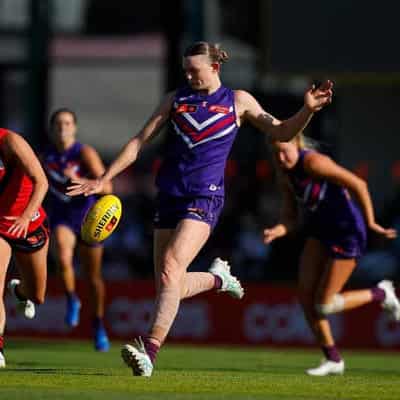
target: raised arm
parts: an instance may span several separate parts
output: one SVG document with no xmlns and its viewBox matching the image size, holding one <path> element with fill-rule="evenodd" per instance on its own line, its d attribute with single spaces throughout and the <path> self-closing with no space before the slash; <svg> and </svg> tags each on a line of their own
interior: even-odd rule
<svg viewBox="0 0 400 400">
<path fill-rule="evenodd" d="M 259 130 L 270 135 L 274 139 L 280 141 L 288 141 L 305 129 L 314 113 L 331 103 L 333 91 L 332 93 L 333 82 L 327 81 L 317 88 L 313 86 L 304 94 L 304 106 L 295 114 L 291 117 L 285 120 L 279 120 L 264 110 L 254 97 L 245 91 L 239 90 L 235 91 L 235 105 L 240 122 L 248 121 Z"/>
<path fill-rule="evenodd" d="M 356 200 L 360 206 L 366 221 L 368 228 L 383 236 L 390 238 L 396 237 L 396 231 L 393 229 L 386 229 L 376 223 L 373 205 L 367 184 L 366 182 L 351 172 L 335 163 L 333 160 L 326 156 L 315 152 L 309 152 L 304 159 L 304 168 L 310 175 L 317 178 L 321 178 L 346 188 Z"/>
<path fill-rule="evenodd" d="M 6 154 L 16 162 L 30 178 L 33 184 L 33 190 L 29 202 L 21 216 L 7 216 L 6 218 L 15 221 L 13 225 L 9 228 L 9 232 L 17 237 L 26 237 L 27 231 L 31 220 L 40 207 L 48 190 L 48 182 L 41 165 L 38 159 L 29 144 L 18 134 L 11 132 L 5 137 Z"/>
<path fill-rule="evenodd" d="M 128 142 L 123 148 L 117 157 L 112 163 L 101 178 L 94 180 L 90 180 L 86 182 L 78 180 L 74 180 L 72 185 L 68 189 L 67 194 L 73 196 L 81 194 L 88 195 L 98 193 L 102 193 L 104 190 L 104 185 L 112 180 L 117 175 L 124 170 L 135 161 L 143 145 L 157 135 L 168 119 L 169 117 L 173 102 L 174 96 L 174 92 L 170 92 L 165 98 L 145 124 L 141 131 Z"/>
</svg>

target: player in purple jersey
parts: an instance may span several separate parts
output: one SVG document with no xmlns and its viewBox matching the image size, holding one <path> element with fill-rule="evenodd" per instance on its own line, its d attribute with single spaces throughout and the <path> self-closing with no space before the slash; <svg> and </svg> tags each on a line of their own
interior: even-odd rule
<svg viewBox="0 0 400 400">
<path fill-rule="evenodd" d="M 73 263 L 74 248 L 78 245 L 81 262 L 91 290 L 90 296 L 93 303 L 93 323 L 95 347 L 97 351 L 107 351 L 109 347 L 109 341 L 103 324 L 104 310 L 104 284 L 101 272 L 103 249 L 101 245 L 93 246 L 86 243 L 81 239 L 80 232 L 82 222 L 86 213 L 96 200 L 96 195 L 72 197 L 66 195 L 66 189 L 71 180 L 80 177 L 86 177 L 95 178 L 101 176 L 105 170 L 103 163 L 95 149 L 87 145 L 83 145 L 76 140 L 77 122 L 75 113 L 71 110 L 63 108 L 54 112 L 50 120 L 51 139 L 53 142 L 42 155 L 42 160 L 50 185 L 48 210 L 56 256 L 66 292 L 67 302 L 65 321 L 68 326 L 74 327 L 78 325 L 81 303 L 76 293 Z M 101 191 L 102 195 L 111 192 L 112 186 L 110 182 Z"/>
<path fill-rule="evenodd" d="M 376 223 L 371 199 L 365 182 L 349 171 L 338 165 L 328 157 L 306 147 L 302 134 L 292 140 L 287 143 L 274 142 L 273 146 L 278 167 L 278 175 L 284 196 L 284 204 L 281 222 L 275 226 L 264 230 L 264 242 L 269 243 L 293 230 L 295 226 L 297 206 L 295 198 L 302 204 L 305 210 L 305 225 L 307 238 L 300 263 L 299 280 L 299 296 L 307 321 L 323 351 L 325 358 L 320 366 L 306 371 L 310 375 L 323 376 L 331 374 L 343 374 L 345 365 L 336 347 L 327 317 L 331 314 L 355 308 L 373 302 L 379 302 L 394 320 L 400 321 L 400 304 L 390 281 L 383 281 L 371 289 L 346 291 L 342 291 L 357 264 L 357 259 L 362 255 L 366 244 L 367 228 L 383 237 L 391 239 L 396 237 L 396 230 L 386 229 Z"/>
<path fill-rule="evenodd" d="M 188 267 L 206 242 L 219 217 L 224 201 L 224 171 L 226 161 L 239 126 L 246 121 L 278 140 L 290 140 L 306 126 L 314 113 L 332 101 L 332 84 L 329 80 L 318 88 L 312 88 L 304 94 L 305 105 L 295 115 L 284 121 L 278 120 L 264 110 L 252 95 L 242 90 L 232 90 L 222 85 L 220 78 L 221 64 L 228 59 L 227 53 L 217 46 L 204 42 L 197 42 L 184 52 L 183 67 L 188 85 L 168 94 L 146 123 L 141 131 L 129 141 L 101 179 L 87 183 L 77 180 L 68 193 L 74 195 L 82 194 L 89 195 L 102 191 L 105 184 L 135 161 L 143 145 L 160 132 L 162 127 L 168 124 L 166 152 L 156 180 L 159 191 L 155 218 L 154 245 L 154 259 L 157 296 L 156 306 L 148 336 L 143 340 L 139 337 L 133 345 L 125 345 L 122 350 L 122 357 L 135 375 L 151 376 L 157 352 L 164 341 L 176 316 L 181 300 L 212 289 L 226 292 L 239 299 L 244 293 L 239 281 L 231 275 L 228 263 L 218 258 L 212 264 L 208 272 L 187 272 Z"/>
</svg>

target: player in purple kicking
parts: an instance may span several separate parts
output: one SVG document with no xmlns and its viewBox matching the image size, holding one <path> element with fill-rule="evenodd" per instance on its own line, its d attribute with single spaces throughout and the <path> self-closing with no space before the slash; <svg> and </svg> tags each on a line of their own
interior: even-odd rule
<svg viewBox="0 0 400 400">
<path fill-rule="evenodd" d="M 264 230 L 264 242 L 269 243 L 294 229 L 296 222 L 296 197 L 305 209 L 305 224 L 307 238 L 300 263 L 299 282 L 299 296 L 307 321 L 323 351 L 325 358 L 320 366 L 306 371 L 310 375 L 323 376 L 331 374 L 343 374 L 345 367 L 344 363 L 336 347 L 327 317 L 331 314 L 341 312 L 374 302 L 379 302 L 395 321 L 400 321 L 400 306 L 391 281 L 383 281 L 371 289 L 348 291 L 342 291 L 366 246 L 367 228 L 376 233 L 390 239 L 395 238 L 397 233 L 394 229 L 386 229 L 376 223 L 371 199 L 365 182 L 349 171 L 338 165 L 328 157 L 314 150 L 308 149 L 302 134 L 287 143 L 274 142 L 273 146 L 278 166 L 278 176 L 284 195 L 284 206 L 281 222 L 275 226 Z"/>
<path fill-rule="evenodd" d="M 53 113 L 50 120 L 51 144 L 42 155 L 43 165 L 49 180 L 50 185 L 48 211 L 52 234 L 52 241 L 54 245 L 57 260 L 66 292 L 67 302 L 65 321 L 68 326 L 74 327 L 78 325 L 81 305 L 75 289 L 75 277 L 73 265 L 74 249 L 78 243 L 81 263 L 88 280 L 90 289 L 94 316 L 93 323 L 95 347 L 99 351 L 107 351 L 109 347 L 109 341 L 103 324 L 104 310 L 104 284 L 101 273 L 101 268 L 103 249 L 101 245 L 94 246 L 86 243 L 80 238 L 80 230 L 83 219 L 86 213 L 96 200 L 97 196 L 81 196 L 74 198 L 66 195 L 66 189 L 71 180 L 80 177 L 86 177 L 95 178 L 101 176 L 105 170 L 104 166 L 97 152 L 91 146 L 83 145 L 76 140 L 77 120 L 75 113 L 67 108 L 61 108 Z M 111 192 L 112 186 L 110 182 L 101 191 L 102 195 Z"/>
<path fill-rule="evenodd" d="M 188 267 L 206 242 L 216 224 L 224 203 L 224 171 L 227 158 L 238 129 L 242 123 L 249 122 L 263 132 L 278 140 L 289 140 L 304 129 L 314 113 L 331 102 L 332 84 L 329 80 L 316 89 L 312 88 L 304 94 L 305 105 L 294 115 L 285 121 L 278 120 L 264 110 L 252 95 L 242 90 L 233 90 L 222 85 L 220 78 L 221 65 L 228 59 L 226 52 L 206 42 L 198 42 L 189 47 L 184 53 L 183 66 L 188 85 L 169 93 L 144 126 L 142 130 L 129 141 L 101 179 L 90 182 L 75 181 L 68 194 L 75 195 L 82 194 L 89 195 L 103 191 L 105 184 L 135 161 L 143 145 L 160 132 L 162 127 L 168 125 L 167 140 L 163 163 L 158 173 L 156 182 L 159 190 L 155 219 L 154 244 L 154 259 L 157 296 L 155 309 L 149 333 L 143 341 L 139 337 L 133 345 L 124 345 L 121 356 L 136 376 L 151 376 L 158 350 L 164 342 L 177 313 L 181 300 L 209 290 L 225 291 L 237 298 L 243 297 L 243 289 L 237 279 L 231 275 L 228 263 L 218 258 L 212 264 L 208 272 L 187 272 Z"/>
</svg>

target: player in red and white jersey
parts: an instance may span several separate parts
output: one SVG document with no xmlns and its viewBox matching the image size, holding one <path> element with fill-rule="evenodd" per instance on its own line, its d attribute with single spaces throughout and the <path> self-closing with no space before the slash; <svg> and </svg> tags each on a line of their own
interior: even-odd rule
<svg viewBox="0 0 400 400">
<path fill-rule="evenodd" d="M 26 318 L 33 318 L 35 314 L 35 304 L 43 303 L 45 295 L 47 272 L 48 233 L 46 221 L 46 215 L 41 205 L 48 189 L 47 179 L 38 159 L 29 145 L 20 135 L 5 129 L 0 129 L 0 367 L 5 367 L 5 360 L 3 351 L 5 322 L 5 310 L 3 298 L 6 274 L 12 253 L 14 256 L 21 279 L 14 279 L 9 282 L 8 287 L 17 304 L 17 308 Z"/>
</svg>

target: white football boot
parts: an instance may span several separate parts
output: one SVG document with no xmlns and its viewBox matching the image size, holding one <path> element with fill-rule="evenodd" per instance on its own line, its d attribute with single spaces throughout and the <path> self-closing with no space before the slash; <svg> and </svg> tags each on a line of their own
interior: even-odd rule
<svg viewBox="0 0 400 400">
<path fill-rule="evenodd" d="M 25 300 L 20 300 L 17 296 L 15 292 L 15 288 L 20 284 L 20 280 L 16 279 L 12 279 L 8 284 L 8 290 L 9 292 L 13 297 L 16 304 L 16 310 L 23 315 L 28 319 L 33 319 L 35 316 L 35 307 L 34 303 L 30 300 L 29 299 Z"/>
<path fill-rule="evenodd" d="M 400 304 L 399 300 L 396 295 L 394 287 L 392 281 L 387 280 L 383 280 L 376 286 L 385 291 L 385 299 L 382 303 L 383 308 L 390 316 L 392 320 L 396 321 L 400 321 Z"/>
<path fill-rule="evenodd" d="M 309 369 L 306 370 L 306 374 L 312 376 L 317 376 L 338 375 L 342 375 L 344 372 L 345 368 L 345 364 L 343 360 L 339 362 L 324 359 L 318 367 Z"/>
<path fill-rule="evenodd" d="M 135 339 L 133 345 L 127 344 L 124 345 L 121 350 L 121 356 L 123 360 L 128 367 L 132 368 L 133 375 L 138 376 L 150 377 L 152 374 L 154 368 L 149 356 L 146 351 L 144 344 L 140 337 Z"/>
<path fill-rule="evenodd" d="M 230 271 L 230 267 L 227 261 L 224 261 L 219 258 L 216 258 L 209 269 L 210 273 L 217 276 L 221 279 L 222 283 L 222 287 L 217 291 L 222 292 L 226 292 L 230 295 L 235 298 L 240 299 L 244 296 L 244 290 L 240 282 L 236 277 L 232 275 Z"/>
<path fill-rule="evenodd" d="M 0 368 L 4 368 L 6 367 L 6 363 L 4 355 L 0 350 Z"/>
</svg>

